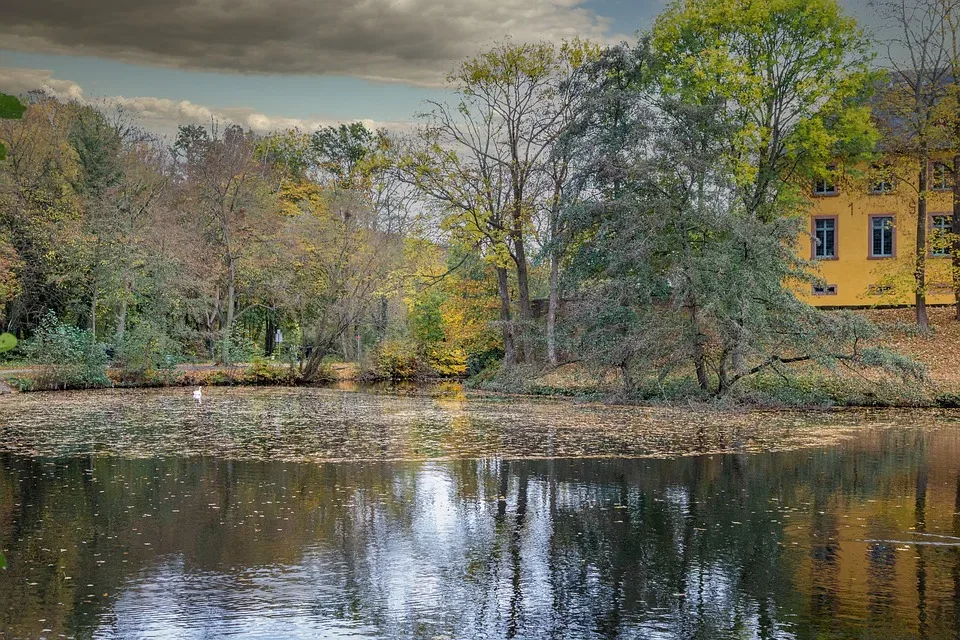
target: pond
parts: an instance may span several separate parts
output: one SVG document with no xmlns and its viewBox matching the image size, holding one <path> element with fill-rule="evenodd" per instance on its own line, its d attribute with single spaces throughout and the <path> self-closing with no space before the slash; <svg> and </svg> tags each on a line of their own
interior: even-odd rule
<svg viewBox="0 0 960 640">
<path fill-rule="evenodd" d="M 820 413 L 711 413 L 465 397 L 455 389 L 398 395 L 330 389 L 210 389 L 198 407 L 188 389 L 31 394 L 0 399 L 0 546 L 8 566 L 0 572 L 0 638 L 810 638 L 956 638 L 960 632 L 960 412 L 891 411 Z"/>
</svg>

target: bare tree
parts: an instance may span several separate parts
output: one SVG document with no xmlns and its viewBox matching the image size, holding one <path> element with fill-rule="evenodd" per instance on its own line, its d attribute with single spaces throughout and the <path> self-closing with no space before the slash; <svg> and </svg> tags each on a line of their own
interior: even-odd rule
<svg viewBox="0 0 960 640">
<path fill-rule="evenodd" d="M 239 126 L 230 126 L 220 135 L 215 129 L 211 135 L 191 127 L 182 127 L 175 148 L 185 155 L 182 211 L 188 219 L 193 219 L 211 251 L 215 252 L 221 263 L 221 269 L 217 276 L 213 301 L 220 332 L 220 359 L 225 365 L 230 363 L 231 334 L 237 310 L 237 289 L 240 260 L 264 225 L 263 217 L 268 208 L 263 202 L 268 191 L 265 187 L 268 167 L 257 159 L 253 141 Z"/>
<path fill-rule="evenodd" d="M 927 252 L 928 199 L 930 187 L 931 152 L 935 149 L 940 131 L 938 126 L 939 110 L 945 94 L 950 72 L 946 44 L 947 6 L 939 0 L 884 0 L 871 3 L 888 23 L 893 34 L 886 44 L 886 59 L 891 81 L 884 89 L 878 113 L 887 148 L 892 154 L 904 159 L 907 165 L 917 168 L 916 194 L 917 208 L 914 274 L 916 324 L 922 330 L 928 329 L 926 266 Z M 908 178 L 901 183 L 912 185 L 914 181 Z"/>
<path fill-rule="evenodd" d="M 484 244 L 496 265 L 506 357 L 506 362 L 515 362 L 518 354 L 527 363 L 534 362 L 534 345 L 529 332 L 533 321 L 528 251 L 529 231 L 546 185 L 545 172 L 553 145 L 562 132 L 571 94 L 562 83 L 572 64 L 566 50 L 546 43 L 514 44 L 508 42 L 495 45 L 488 51 L 460 65 L 448 78 L 460 100 L 453 106 L 434 102 L 423 133 L 428 145 L 412 173 L 422 189 L 443 204 L 460 223 L 461 229 L 473 231 L 473 244 Z M 506 264 L 512 265 L 516 280 L 519 324 L 511 319 L 510 283 Z"/>
<path fill-rule="evenodd" d="M 391 288 L 390 281 L 402 256 L 402 237 L 374 229 L 374 213 L 367 202 L 357 194 L 342 191 L 329 198 L 325 211 L 305 211 L 286 222 L 281 233 L 290 270 L 297 275 L 289 292 L 291 306 L 297 309 L 305 334 L 311 335 L 310 352 L 306 359 L 303 374 L 305 379 L 314 379 L 320 371 L 323 360 L 374 305 L 384 290 Z"/>
<path fill-rule="evenodd" d="M 947 51 L 947 65 L 949 72 L 949 79 L 945 88 L 947 95 L 940 110 L 946 136 L 949 142 L 948 147 L 952 152 L 952 157 L 949 165 L 952 182 L 952 192 L 953 202 L 952 209 L 950 246 L 952 279 L 955 298 L 955 318 L 960 321 L 960 85 L 958 81 L 960 77 L 960 4 L 955 0 L 935 0 L 941 5 L 944 17 L 943 24 L 943 43 Z"/>
</svg>

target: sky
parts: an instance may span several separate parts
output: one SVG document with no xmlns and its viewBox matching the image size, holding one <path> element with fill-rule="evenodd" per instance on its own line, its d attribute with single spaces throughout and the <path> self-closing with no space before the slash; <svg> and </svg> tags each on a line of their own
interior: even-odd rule
<svg viewBox="0 0 960 640">
<path fill-rule="evenodd" d="M 234 122 L 260 132 L 296 126 L 306 130 L 340 122 L 364 121 L 368 126 L 407 127 L 430 101 L 449 98 L 443 78 L 458 62 L 507 37 L 517 41 L 560 41 L 578 36 L 605 43 L 632 39 L 637 30 L 648 28 L 666 0 L 83 0 L 20 0 L 5 8 L 0 26 L 0 92 L 20 94 L 37 88 L 66 99 L 121 105 L 147 128 L 166 134 L 187 123 Z M 873 27 L 867 0 L 841 0 L 842 5 L 869 28 Z"/>
</svg>

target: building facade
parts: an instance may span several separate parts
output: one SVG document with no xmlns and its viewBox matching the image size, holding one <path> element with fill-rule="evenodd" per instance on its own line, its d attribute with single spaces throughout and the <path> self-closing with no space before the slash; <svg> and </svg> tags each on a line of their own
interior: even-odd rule
<svg viewBox="0 0 960 640">
<path fill-rule="evenodd" d="M 915 301 L 914 276 L 917 228 L 917 190 L 915 184 L 895 178 L 891 170 L 874 167 L 864 179 L 820 179 L 813 186 L 805 232 L 801 234 L 798 249 L 799 255 L 812 261 L 814 272 L 823 282 L 816 285 L 801 285 L 799 296 L 816 307 L 857 307 L 913 305 Z M 947 245 L 952 216 L 952 185 L 944 166 L 935 163 L 930 173 L 933 183 L 928 193 L 927 236 L 927 304 L 950 304 L 954 302 L 951 262 Z M 916 171 L 895 172 L 904 175 L 917 175 Z"/>
</svg>

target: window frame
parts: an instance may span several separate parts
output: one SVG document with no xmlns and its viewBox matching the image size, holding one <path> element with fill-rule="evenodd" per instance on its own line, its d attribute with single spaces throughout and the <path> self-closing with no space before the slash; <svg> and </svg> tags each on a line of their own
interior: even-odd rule
<svg viewBox="0 0 960 640">
<path fill-rule="evenodd" d="M 815 215 L 811 217 L 811 260 L 839 260 L 839 216 L 835 215 Z M 834 250 L 832 256 L 817 256 L 817 220 L 832 220 L 834 224 Z"/>
<path fill-rule="evenodd" d="M 818 178 L 814 180 L 812 195 L 815 197 L 833 197 L 839 195 L 839 188 L 835 180 L 831 181 L 827 178 Z M 825 188 L 828 184 L 833 189 L 829 191 L 818 191 L 818 187 L 822 183 Z M 828 172 L 832 173 L 836 171 L 836 165 L 829 165 L 826 167 Z"/>
<path fill-rule="evenodd" d="M 939 162 L 932 162 L 930 175 L 931 191 L 942 192 L 952 191 L 953 187 L 950 183 L 950 172 L 949 168 L 945 163 Z M 938 187 L 936 183 L 936 174 L 938 166 L 943 169 L 943 179 Z"/>
<path fill-rule="evenodd" d="M 945 212 L 932 212 L 928 214 L 928 241 L 933 239 L 933 234 L 939 230 L 935 225 L 935 219 L 939 217 L 946 218 L 947 222 L 946 229 L 948 233 L 952 233 L 952 214 Z M 947 248 L 945 253 L 937 253 L 931 245 L 928 252 L 928 257 L 933 258 L 949 258 L 951 255 L 949 248 Z"/>
<path fill-rule="evenodd" d="M 896 258 L 897 252 L 896 215 L 892 213 L 885 213 L 881 214 L 869 214 L 868 219 L 867 233 L 868 247 L 867 258 L 871 260 L 882 260 Z M 875 255 L 873 251 L 873 242 L 874 220 L 880 218 L 891 218 L 890 230 L 891 234 L 891 254 L 887 255 Z"/>
<path fill-rule="evenodd" d="M 878 183 L 872 177 L 867 191 L 871 195 L 888 195 L 894 193 L 896 190 L 895 180 L 891 177 L 888 183 L 884 177 L 880 180 L 879 184 L 882 185 L 888 184 L 889 188 L 885 189 L 881 187 L 881 189 L 875 189 L 875 187 Z M 889 172 L 890 168 L 890 164 L 880 165 L 875 164 L 871 166 L 871 171 L 884 172 Z"/>
<path fill-rule="evenodd" d="M 826 284 L 822 286 L 823 291 L 817 291 L 818 285 L 811 285 L 811 295 L 815 297 L 833 296 L 838 295 L 838 286 L 835 284 Z"/>
</svg>

